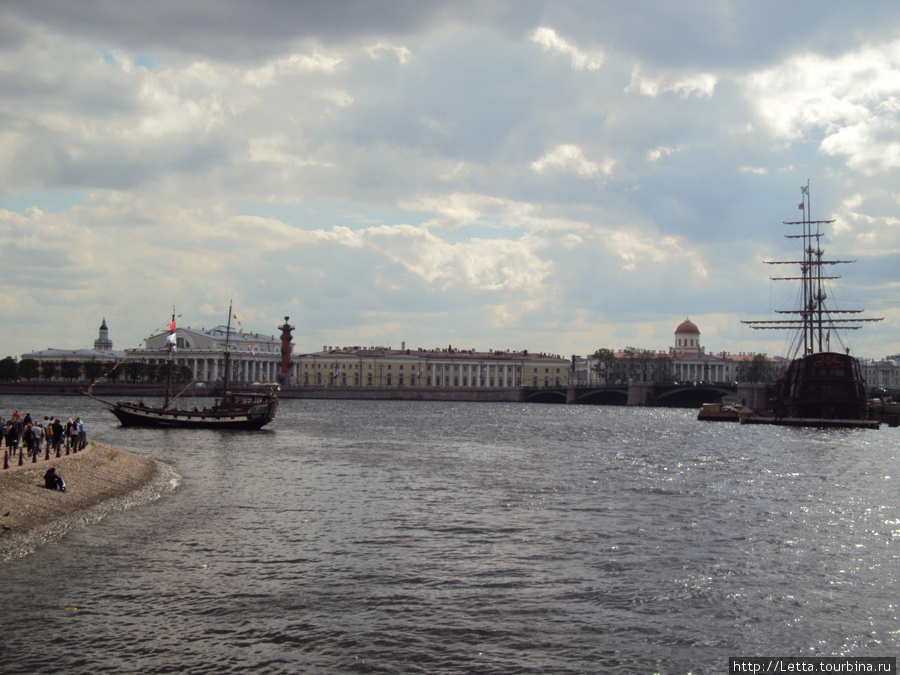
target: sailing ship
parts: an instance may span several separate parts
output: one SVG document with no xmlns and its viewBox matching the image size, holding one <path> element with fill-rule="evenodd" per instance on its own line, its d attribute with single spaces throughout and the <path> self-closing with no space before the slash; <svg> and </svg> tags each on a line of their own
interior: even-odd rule
<svg viewBox="0 0 900 675">
<path fill-rule="evenodd" d="M 786 238 L 799 240 L 804 250 L 800 260 L 764 261 L 772 265 L 799 265 L 799 276 L 771 277 L 775 281 L 800 281 L 799 308 L 792 310 L 776 310 L 777 314 L 791 315 L 791 318 L 771 320 L 747 320 L 741 322 L 757 330 L 786 330 L 795 332 L 791 360 L 785 373 L 777 379 L 769 410 L 758 414 L 741 414 L 741 422 L 801 426 L 878 428 L 879 421 L 868 419 L 867 398 L 859 361 L 851 355 L 847 346 L 841 352 L 831 351 L 831 340 L 835 339 L 844 347 L 838 331 L 859 330 L 862 323 L 880 321 L 884 318 L 863 318 L 861 309 L 839 309 L 826 307 L 826 282 L 841 277 L 827 274 L 826 267 L 854 263 L 854 260 L 826 260 L 820 244 L 824 227 L 835 220 L 811 220 L 809 183 L 801 189 L 802 200 L 798 207 L 803 213 L 802 220 L 783 223 L 800 230 L 798 234 L 786 234 Z"/>
<path fill-rule="evenodd" d="M 230 387 L 230 352 L 229 345 L 231 330 L 232 306 L 229 307 L 224 354 L 224 370 L 222 396 L 217 398 L 212 406 L 201 409 L 181 409 L 176 404 L 177 400 L 194 382 L 190 383 L 175 396 L 170 396 L 171 386 L 171 368 L 172 354 L 176 348 L 176 327 L 174 311 L 167 338 L 166 381 L 165 400 L 161 406 L 146 405 L 143 401 L 133 402 L 123 401 L 113 402 L 105 401 L 94 396 L 88 390 L 87 394 L 104 404 L 119 420 L 123 426 L 193 428 L 191 429 L 258 430 L 276 418 L 277 395 L 273 389 L 266 390 L 257 388 L 240 390 Z"/>
</svg>

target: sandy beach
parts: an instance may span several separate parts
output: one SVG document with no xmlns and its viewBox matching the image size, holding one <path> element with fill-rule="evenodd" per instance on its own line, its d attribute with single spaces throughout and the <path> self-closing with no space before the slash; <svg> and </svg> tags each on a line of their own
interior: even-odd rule
<svg viewBox="0 0 900 675">
<path fill-rule="evenodd" d="M 22 467 L 11 461 L 8 469 L 0 470 L 0 563 L 29 554 L 38 546 L 61 537 L 67 532 L 100 520 L 106 514 L 149 502 L 178 486 L 179 476 L 170 465 L 89 440 L 88 446 L 76 454 L 31 463 L 27 459 Z M 66 493 L 44 488 L 44 474 L 52 465 L 65 482 Z"/>
</svg>

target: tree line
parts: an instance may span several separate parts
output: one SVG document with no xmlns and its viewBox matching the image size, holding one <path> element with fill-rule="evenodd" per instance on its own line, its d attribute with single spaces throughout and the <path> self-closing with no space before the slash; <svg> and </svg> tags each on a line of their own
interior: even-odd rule
<svg viewBox="0 0 900 675">
<path fill-rule="evenodd" d="M 17 361 L 10 356 L 0 360 L 0 381 L 54 381 L 94 381 L 102 377 L 110 381 L 142 383 L 160 383 L 166 381 L 166 365 L 135 362 L 126 362 L 115 369 L 110 362 L 86 361 L 47 361 L 27 358 Z M 193 379 L 192 371 L 187 366 L 172 364 L 172 381 L 185 383 Z"/>
<path fill-rule="evenodd" d="M 591 368 L 598 378 L 608 384 L 614 384 L 632 381 L 666 384 L 674 381 L 672 370 L 672 359 L 668 354 L 628 347 L 622 351 L 622 356 L 618 358 L 613 350 L 606 348 L 597 349 L 591 356 L 593 363 Z M 772 383 L 779 373 L 778 367 L 762 354 L 756 354 L 752 360 L 739 363 L 736 369 L 736 381 L 750 383 Z"/>
</svg>

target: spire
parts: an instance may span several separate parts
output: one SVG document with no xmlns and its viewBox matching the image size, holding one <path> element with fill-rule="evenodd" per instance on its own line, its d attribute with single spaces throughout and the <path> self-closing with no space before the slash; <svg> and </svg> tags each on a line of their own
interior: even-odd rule
<svg viewBox="0 0 900 675">
<path fill-rule="evenodd" d="M 99 330 L 98 338 L 94 343 L 94 349 L 98 351 L 112 351 L 113 347 L 113 343 L 109 338 L 108 328 L 104 317 Z"/>
</svg>

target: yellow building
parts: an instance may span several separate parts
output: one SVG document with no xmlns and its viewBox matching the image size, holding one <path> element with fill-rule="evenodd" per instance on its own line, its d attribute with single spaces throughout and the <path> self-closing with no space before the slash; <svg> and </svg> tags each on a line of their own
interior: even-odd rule
<svg viewBox="0 0 900 675">
<path fill-rule="evenodd" d="M 508 388 L 524 386 L 566 386 L 569 381 L 570 365 L 568 360 L 557 355 L 535 354 L 527 352 L 461 350 L 452 348 L 431 350 L 381 347 L 364 348 L 358 347 L 336 348 L 326 347 L 320 352 L 297 355 L 293 357 L 294 377 L 299 386 L 465 388 Z"/>
</svg>

